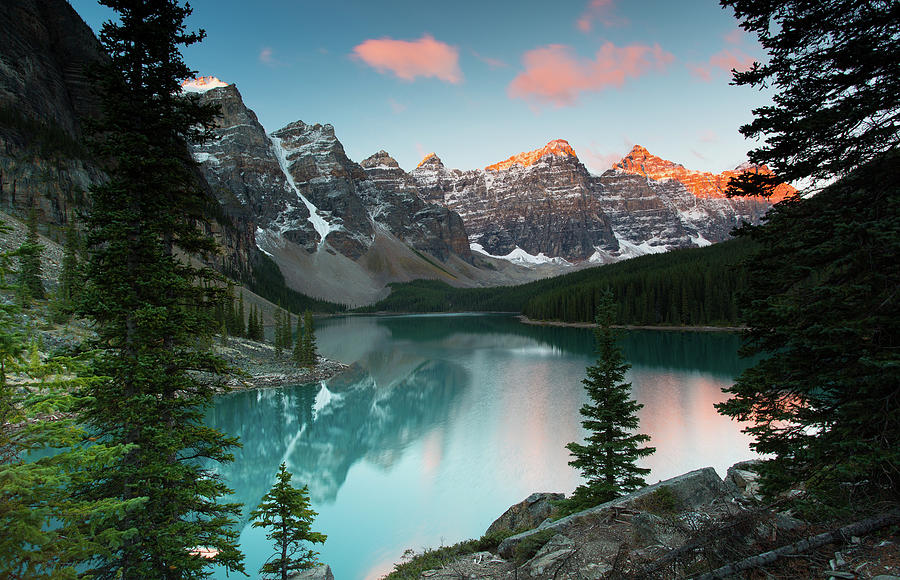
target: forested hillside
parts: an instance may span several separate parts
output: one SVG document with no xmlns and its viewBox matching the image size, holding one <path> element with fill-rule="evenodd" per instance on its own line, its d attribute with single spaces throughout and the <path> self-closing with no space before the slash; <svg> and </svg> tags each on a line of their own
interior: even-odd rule
<svg viewBox="0 0 900 580">
<path fill-rule="evenodd" d="M 438 281 L 420 281 L 392 285 L 392 292 L 386 299 L 358 311 L 369 312 L 515 311 L 536 320 L 557 320 L 567 322 L 592 322 L 597 298 L 604 288 L 612 288 L 618 303 L 618 322 L 622 324 L 651 325 L 737 325 L 736 295 L 746 284 L 746 274 L 741 262 L 752 252 L 753 244 L 743 238 L 704 248 L 679 250 L 663 254 L 649 255 L 618 263 L 582 270 L 566 275 L 512 287 L 457 289 Z"/>
</svg>

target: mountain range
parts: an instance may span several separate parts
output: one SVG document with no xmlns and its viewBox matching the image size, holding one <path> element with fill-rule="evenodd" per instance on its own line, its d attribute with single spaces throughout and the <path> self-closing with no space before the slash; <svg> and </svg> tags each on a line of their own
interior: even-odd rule
<svg viewBox="0 0 900 580">
<path fill-rule="evenodd" d="M 348 158 L 333 126 L 298 121 L 268 133 L 235 86 L 209 76 L 184 82 L 183 88 L 222 108 L 211 140 L 189 146 L 198 166 L 198 183 L 213 199 L 210 230 L 225 248 L 215 266 L 243 278 L 267 260 L 274 261 L 289 287 L 311 296 L 356 305 L 370 303 L 388 294 L 388 283 L 433 277 L 461 287 L 516 284 L 584 265 L 607 263 L 639 255 L 720 242 L 742 221 L 759 222 L 774 200 L 725 197 L 727 179 L 743 170 L 768 172 L 767 167 L 743 167 L 717 174 L 692 171 L 656 156 L 639 145 L 601 176 L 588 172 L 569 143 L 561 139 L 475 170 L 447 169 L 436 154 L 430 154 L 408 173 L 384 150 L 357 163 Z M 0 25 L 10 32 L 0 43 L 0 203 L 4 210 L 20 216 L 35 208 L 48 230 L 59 229 L 90 201 L 86 195 L 90 185 L 104 179 L 102 165 L 81 147 L 83 123 L 99 112 L 81 68 L 104 57 L 91 31 L 64 0 L 15 0 L 0 7 Z M 785 196 L 793 190 L 784 184 L 776 196 Z"/>
</svg>

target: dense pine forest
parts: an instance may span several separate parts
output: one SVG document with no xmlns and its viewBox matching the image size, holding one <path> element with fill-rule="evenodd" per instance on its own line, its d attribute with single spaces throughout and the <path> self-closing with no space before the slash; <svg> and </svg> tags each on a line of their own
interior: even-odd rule
<svg viewBox="0 0 900 580">
<path fill-rule="evenodd" d="M 731 326 L 738 324 L 737 296 L 747 283 L 744 261 L 753 252 L 754 244 L 744 238 L 704 248 L 678 250 L 663 254 L 649 255 L 622 262 L 578 271 L 570 274 L 513 287 L 458 289 L 438 281 L 419 281 L 392 285 L 391 295 L 374 305 L 356 310 L 363 312 L 519 311 L 536 320 L 556 320 L 566 322 L 588 322 L 593 319 L 598 298 L 605 288 L 612 289 L 618 306 L 616 319 L 619 324 L 646 325 L 708 325 Z"/>
</svg>

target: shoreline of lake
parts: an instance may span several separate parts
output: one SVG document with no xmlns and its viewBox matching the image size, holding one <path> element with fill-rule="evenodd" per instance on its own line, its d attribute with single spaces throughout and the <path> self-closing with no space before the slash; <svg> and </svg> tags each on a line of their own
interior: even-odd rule
<svg viewBox="0 0 900 580">
<path fill-rule="evenodd" d="M 224 391 L 238 391 L 275 388 L 328 380 L 348 370 L 349 365 L 320 356 L 315 367 L 299 367 L 291 359 L 290 350 L 277 351 L 271 344 L 230 337 L 227 346 L 219 345 L 214 346 L 216 354 L 226 359 L 230 365 L 238 369 L 244 376 L 234 376 L 224 381 Z"/>
<path fill-rule="evenodd" d="M 670 326 L 652 325 L 614 325 L 613 328 L 628 330 L 645 330 L 701 332 L 741 332 L 747 329 L 746 327 L 704 326 L 678 326 L 674 325 Z M 597 326 L 595 323 L 579 322 L 545 321 L 533 320 L 524 315 L 517 315 L 516 317 L 521 323 L 536 326 L 549 326 L 579 328 L 593 328 Z"/>
</svg>

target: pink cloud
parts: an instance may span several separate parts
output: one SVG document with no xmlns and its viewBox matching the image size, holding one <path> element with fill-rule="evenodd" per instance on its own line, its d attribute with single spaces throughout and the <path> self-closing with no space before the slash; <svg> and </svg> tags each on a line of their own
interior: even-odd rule
<svg viewBox="0 0 900 580">
<path fill-rule="evenodd" d="M 718 143 L 719 139 L 718 135 L 714 131 L 710 130 L 705 130 L 699 134 L 698 138 L 700 142 L 705 143 Z"/>
<path fill-rule="evenodd" d="M 488 65 L 489 68 L 494 69 L 504 68 L 510 66 L 505 61 L 498 59 L 484 56 L 473 50 L 470 52 L 478 59 Z"/>
<path fill-rule="evenodd" d="M 415 41 L 394 40 L 390 38 L 370 39 L 354 47 L 352 56 L 361 60 L 381 73 L 391 72 L 400 79 L 412 81 L 417 77 L 434 77 L 449 83 L 460 83 L 463 78 L 458 62 L 459 57 L 457 48 L 436 40 L 427 34 Z"/>
<path fill-rule="evenodd" d="M 741 28 L 737 28 L 724 35 L 723 37 L 728 44 L 740 44 L 742 41 L 744 36 L 744 32 Z"/>
<path fill-rule="evenodd" d="M 627 24 L 627 19 L 621 18 L 617 18 L 614 14 L 613 0 L 591 0 L 576 22 L 576 26 L 580 31 L 587 33 L 591 31 L 593 27 L 593 22 L 597 20 L 607 27 Z"/>
<path fill-rule="evenodd" d="M 525 70 L 513 79 L 508 88 L 508 95 L 512 98 L 530 98 L 560 107 L 574 104 L 580 92 L 601 91 L 609 87 L 621 87 L 628 78 L 637 78 L 651 70 L 661 70 L 674 60 L 674 55 L 663 50 L 658 44 L 651 46 L 635 44 L 619 48 L 607 41 L 596 54 L 594 60 L 577 58 L 570 47 L 559 45 L 551 45 L 526 52 L 523 56 Z"/>
<path fill-rule="evenodd" d="M 709 63 L 713 66 L 729 72 L 733 69 L 740 71 L 745 71 L 750 69 L 755 61 L 755 59 L 737 49 L 733 50 L 724 49 L 711 57 Z"/>
<path fill-rule="evenodd" d="M 732 69 L 740 71 L 745 71 L 750 69 L 756 60 L 738 49 L 731 50 L 725 48 L 711 57 L 707 63 L 699 64 L 689 64 L 688 67 L 693 75 L 705 82 L 711 81 L 713 69 L 719 69 L 730 73 Z"/>
<path fill-rule="evenodd" d="M 268 66 L 275 66 L 276 62 L 274 55 L 273 49 L 269 47 L 264 47 L 260 52 L 258 56 L 258 60 L 262 63 Z"/>
<path fill-rule="evenodd" d="M 634 144 L 630 139 L 623 138 L 622 143 L 622 151 L 617 151 L 604 153 L 598 143 L 592 142 L 590 147 L 583 147 L 579 148 L 580 157 L 583 163 L 591 169 L 598 173 L 602 173 L 612 168 L 614 164 L 620 162 L 628 152 L 633 148 Z"/>
</svg>

